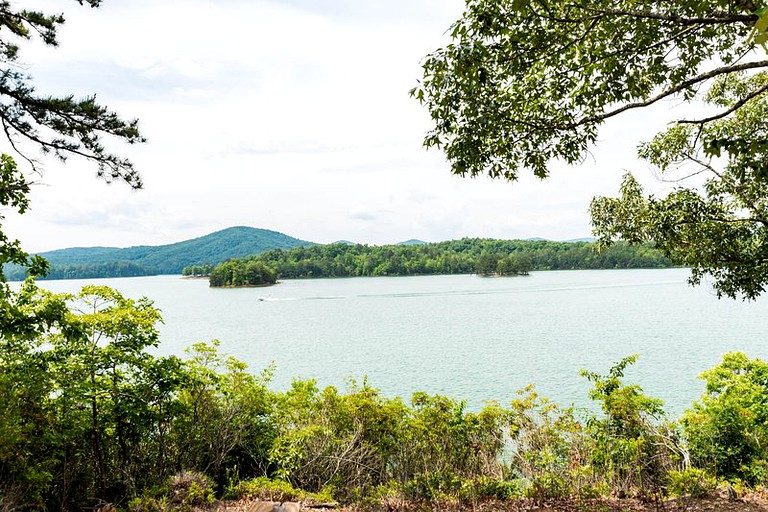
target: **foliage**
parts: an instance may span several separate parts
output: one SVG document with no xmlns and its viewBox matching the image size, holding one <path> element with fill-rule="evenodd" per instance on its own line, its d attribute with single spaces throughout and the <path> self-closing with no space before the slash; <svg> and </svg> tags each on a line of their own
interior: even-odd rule
<svg viewBox="0 0 768 512">
<path fill-rule="evenodd" d="M 394 483 L 397 492 L 411 499 L 433 500 L 447 493 L 457 495 L 467 479 L 502 476 L 498 457 L 503 446 L 502 425 L 504 415 L 500 407 L 490 405 L 478 413 L 464 412 L 464 404 L 444 397 L 416 393 L 409 408 L 399 399 L 387 399 L 365 383 L 361 386 L 353 383 L 349 393 L 343 395 L 333 386 L 320 391 L 312 381 L 296 381 L 288 392 L 277 397 L 275 413 L 278 430 L 278 436 L 272 450 L 272 460 L 276 467 L 276 475 L 287 480 L 294 486 L 313 491 L 332 488 L 335 496 L 348 500 L 375 494 L 384 486 Z"/>
<path fill-rule="evenodd" d="M 532 385 L 518 392 L 519 397 L 511 403 L 510 432 L 513 448 L 511 466 L 513 473 L 527 483 L 526 492 L 530 497 L 541 499 L 562 498 L 571 496 L 590 497 L 596 492 L 601 495 L 603 490 L 600 475 L 589 466 L 589 455 L 595 444 L 584 427 L 576 418 L 572 408 L 564 409 L 537 394 Z"/>
<path fill-rule="evenodd" d="M 632 247 L 620 243 L 601 253 L 594 252 L 592 244 L 584 242 L 565 242 L 477 239 L 464 239 L 428 244 L 371 246 L 340 243 L 271 251 L 245 258 L 244 262 L 257 261 L 277 270 L 278 276 L 283 279 L 300 278 L 441 274 L 469 274 L 474 273 L 507 275 L 524 274 L 531 270 L 619 268 L 654 268 L 671 266 L 671 262 L 650 246 Z"/>
<path fill-rule="evenodd" d="M 400 482 L 408 481 L 415 475 L 453 475 L 463 479 L 482 476 L 501 478 L 503 471 L 498 459 L 504 446 L 503 426 L 506 419 L 505 411 L 495 403 L 490 403 L 477 413 L 465 411 L 465 404 L 439 395 L 431 396 L 424 393 L 414 393 L 412 400 L 412 406 L 407 417 L 406 435 L 399 447 L 401 452 L 394 472 Z"/>
<path fill-rule="evenodd" d="M 215 287 L 227 287 L 268 285 L 277 283 L 277 272 L 272 268 L 260 261 L 249 259 L 233 259 L 216 265 L 211 272 L 209 278 L 210 286 Z"/>
<path fill-rule="evenodd" d="M 511 403 L 509 424 L 513 450 L 510 468 L 514 474 L 526 482 L 526 494 L 539 500 L 568 498 L 591 499 L 611 493 L 621 497 L 630 495 L 663 497 L 673 471 L 686 470 L 687 451 L 674 426 L 662 421 L 663 413 L 660 400 L 644 395 L 638 385 L 626 385 L 621 381 L 626 367 L 636 359 L 634 355 L 615 364 L 606 375 L 589 372 L 582 373 L 594 384 L 589 396 L 601 405 L 603 416 L 588 414 L 584 420 L 579 419 L 572 408 L 563 409 L 538 395 L 532 386 L 519 392 L 521 397 Z"/>
<path fill-rule="evenodd" d="M 25 502 L 37 508 L 74 510 L 98 500 L 120 504 L 157 485 L 181 469 L 201 470 L 217 483 L 219 495 L 223 490 L 227 478 L 248 478 L 268 471 L 268 452 L 274 436 L 270 418 L 272 396 L 265 387 L 271 372 L 255 377 L 240 362 L 217 354 L 216 345 L 195 344 L 186 362 L 174 357 L 155 357 L 147 351 L 156 345 L 159 313 L 147 299 L 132 300 L 107 287 L 89 286 L 76 295 L 55 295 L 41 290 L 28 280 L 16 295 L 18 314 L 46 319 L 44 324 L 4 332 L 0 349 L 0 405 L 5 413 L 0 418 L 0 496 L 4 503 L 12 496 L 11 508 Z"/>
<path fill-rule="evenodd" d="M 246 365 L 234 358 L 220 355 L 217 350 L 219 342 L 215 340 L 212 344 L 200 343 L 194 344 L 187 352 L 190 357 L 184 363 L 185 382 L 178 392 L 179 413 L 170 430 L 177 452 L 177 465 L 184 468 L 197 468 L 214 477 L 218 494 L 222 493 L 227 482 L 227 471 L 235 468 L 244 475 L 265 474 L 268 469 L 268 453 L 275 435 L 271 414 L 272 397 L 266 386 L 271 377 L 271 369 L 257 376 L 248 372 Z"/>
<path fill-rule="evenodd" d="M 672 259 L 692 268 L 691 283 L 698 284 L 706 274 L 713 276 L 718 295 L 754 299 L 764 291 L 768 279 L 768 167 L 765 162 L 768 155 L 768 132 L 764 120 L 768 114 L 768 97 L 762 95 L 752 98 L 757 91 L 768 90 L 768 74 L 762 73 L 753 76 L 730 75 L 717 80 L 706 99 L 710 104 L 732 108 L 744 98 L 751 98 L 729 116 L 703 124 L 676 124 L 640 148 L 641 156 L 675 179 L 681 172 L 686 175 L 706 173 L 708 177 L 701 188 L 679 186 L 665 198 L 645 197 L 643 190 L 631 175 L 625 176 L 620 198 L 596 198 L 591 207 L 594 227 L 604 246 L 617 237 L 637 243 L 653 240 L 659 249 Z"/>
<path fill-rule="evenodd" d="M 380 396 L 379 392 L 364 383 L 359 387 L 354 384 L 349 394 L 341 394 L 333 386 L 320 391 L 313 381 L 296 381 L 288 391 L 276 397 L 275 414 L 278 436 L 271 452 L 271 459 L 276 468 L 276 475 L 303 489 L 315 492 L 332 487 L 334 491 L 345 495 L 386 481 L 389 464 L 400 439 L 400 431 L 406 410 L 400 399 L 387 399 Z"/>
<path fill-rule="evenodd" d="M 711 493 L 716 489 L 716 479 L 708 475 L 705 470 L 689 467 L 683 471 L 671 470 L 668 475 L 668 487 L 670 496 L 700 498 L 705 497 Z"/>
<path fill-rule="evenodd" d="M 206 263 L 199 265 L 192 265 L 182 268 L 182 276 L 203 277 L 209 277 L 213 268 L 213 265 Z"/>
<path fill-rule="evenodd" d="M 740 479 L 750 484 L 763 483 L 768 480 L 768 419 L 765 404 L 768 399 L 768 363 L 758 359 L 748 359 L 744 353 L 735 352 L 726 354 L 720 364 L 700 375 L 706 384 L 705 394 L 683 415 L 682 424 L 690 446 L 692 462 L 698 466 L 709 470 L 712 474 L 729 479 Z"/>
<path fill-rule="evenodd" d="M 330 503 L 334 502 L 334 497 L 327 491 L 316 493 L 312 493 L 295 488 L 289 483 L 282 480 L 270 479 L 266 477 L 259 477 L 257 478 L 238 482 L 235 486 L 227 490 L 226 498 L 231 499 L 252 499 L 277 502 L 296 501 L 320 503 Z"/>
<path fill-rule="evenodd" d="M 425 58 L 423 79 L 410 93 L 428 108 L 435 125 L 425 138 L 425 146 L 443 148 L 456 174 L 473 176 L 483 174 L 515 181 L 525 168 L 540 178 L 548 176 L 552 160 L 578 165 L 598 139 L 600 125 L 612 117 L 662 101 L 705 102 L 707 115 L 692 119 L 677 119 L 671 127 L 640 147 L 639 155 L 660 170 L 662 177 L 679 185 L 668 197 L 645 197 L 634 178 L 625 178 L 620 199 L 597 198 L 590 206 L 594 227 L 603 248 L 616 238 L 636 243 L 652 241 L 671 259 L 692 269 L 691 283 L 698 284 L 705 275 L 712 275 L 718 294 L 756 298 L 768 282 L 768 258 L 766 198 L 766 107 L 768 100 L 767 60 L 761 58 L 768 35 L 767 9 L 750 0 L 680 1 L 581 0 L 572 2 L 497 0 L 468 0 L 464 14 L 451 28 L 452 42 Z"/>
<path fill-rule="evenodd" d="M 683 433 L 692 450 L 690 458 L 679 430 L 664 421 L 660 401 L 644 395 L 638 386 L 623 384 L 624 371 L 635 357 L 625 358 L 603 375 L 583 372 L 593 384 L 591 395 L 602 407 L 602 415 L 580 418 L 572 408 L 561 408 L 526 388 L 507 408 L 491 402 L 478 412 L 467 411 L 462 401 L 415 392 L 410 403 L 384 396 L 365 381 L 342 393 L 333 386 L 320 390 L 313 381 L 296 381 L 289 390 L 275 394 L 267 389 L 272 370 L 252 375 L 241 362 L 218 353 L 217 342 L 193 345 L 186 360 L 153 356 L 147 351 L 157 343 L 158 312 L 147 299 L 131 300 L 105 287 L 86 287 L 79 295 L 56 295 L 37 289 L 30 280 L 19 292 L 21 310 L 49 319 L 46 324 L 5 337 L 0 354 L 0 408 L 0 502 L 5 506 L 76 510 L 99 500 L 138 510 L 186 509 L 209 502 L 216 496 L 332 501 L 335 497 L 347 503 L 466 502 L 520 497 L 582 499 L 609 495 L 697 495 L 711 489 L 712 477 L 738 478 L 751 484 L 766 482 L 764 402 L 768 399 L 766 363 L 730 353 L 722 364 L 705 373 L 708 393 L 683 417 Z"/>
<path fill-rule="evenodd" d="M 704 3 L 695 0 L 650 2 L 606 0 L 569 2 L 498 0 L 468 0 L 464 14 L 451 28 L 451 43 L 427 56 L 423 64 L 424 76 L 412 94 L 429 109 L 435 125 L 425 138 L 425 146 L 443 147 L 455 174 L 483 174 L 515 180 L 523 167 L 544 178 L 549 172 L 548 162 L 557 159 L 572 164 L 580 162 L 597 138 L 599 126 L 608 118 L 633 108 L 645 107 L 666 98 L 694 99 L 697 87 L 713 77 L 768 66 L 768 61 L 743 61 L 742 57 L 755 47 L 749 36 L 756 19 L 752 2 L 726 0 Z"/>
<path fill-rule="evenodd" d="M 169 464 L 154 440 L 162 436 L 179 364 L 175 358 L 152 358 L 145 350 L 157 343 L 156 323 L 160 316 L 148 300 L 133 301 L 106 287 L 86 287 L 79 295 L 55 295 L 39 290 L 29 280 L 8 304 L 35 320 L 26 331 L 5 328 L 2 337 L 1 375 L 6 392 L 2 399 L 7 413 L 0 417 L 0 431 L 8 434 L 0 438 L 0 481 L 22 484 L 24 489 L 20 499 L 54 508 L 71 508 L 93 495 L 108 499 L 131 493 L 166 472 Z"/>
<path fill-rule="evenodd" d="M 594 384 L 589 396 L 600 403 L 604 416 L 600 418 L 592 418 L 587 422 L 591 437 L 595 443 L 591 456 L 593 465 L 600 469 L 609 486 L 620 494 L 663 495 L 670 471 L 680 469 L 688 456 L 678 437 L 674 426 L 660 421 L 664 415 L 661 400 L 643 394 L 638 385 L 625 385 L 622 381 L 627 366 L 635 362 L 638 356 L 630 356 L 623 359 L 610 368 L 608 374 L 604 375 L 585 371 L 581 373 Z"/>
<path fill-rule="evenodd" d="M 145 491 L 142 495 L 131 500 L 128 507 L 131 512 L 161 512 L 167 510 L 177 510 L 181 512 L 187 512 L 214 503 L 214 493 L 210 479 L 202 473 L 183 471 L 168 479 L 165 485 Z"/>
<path fill-rule="evenodd" d="M 23 173 L 19 170 L 15 161 L 9 155 L 4 154 L 0 156 L 0 205 L 14 209 L 19 214 L 25 213 L 29 206 L 28 194 L 30 185 Z M 22 250 L 18 240 L 11 240 L 0 228 L 0 283 L 7 281 L 3 269 L 3 263 L 10 263 L 26 267 L 28 275 L 44 275 L 48 268 L 46 262 L 40 257 L 31 257 Z M 6 217 L 0 212 L 0 224 Z M 7 289 L 4 294 L 8 293 Z"/>
<path fill-rule="evenodd" d="M 476 274 L 485 276 L 496 275 L 504 276 L 515 275 L 527 275 L 531 269 L 532 265 L 531 258 L 527 255 L 522 255 L 510 254 L 505 256 L 486 252 L 482 252 L 478 257 L 475 269 Z"/>
</svg>

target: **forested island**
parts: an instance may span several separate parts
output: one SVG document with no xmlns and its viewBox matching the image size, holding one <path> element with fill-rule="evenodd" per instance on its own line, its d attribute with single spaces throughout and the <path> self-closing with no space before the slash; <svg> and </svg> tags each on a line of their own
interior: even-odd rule
<svg viewBox="0 0 768 512">
<path fill-rule="evenodd" d="M 622 242 L 614 244 L 601 252 L 596 251 L 593 242 L 555 242 L 543 240 L 509 240 L 465 238 L 464 239 L 427 244 L 406 244 L 375 246 L 340 243 L 302 247 L 286 250 L 278 249 L 242 258 L 232 259 L 211 269 L 211 286 L 228 286 L 265 284 L 253 265 L 259 263 L 274 271 L 278 279 L 341 277 L 470 274 L 487 275 L 524 275 L 533 270 L 650 268 L 670 267 L 674 263 L 651 245 L 631 246 Z M 197 265 L 184 268 L 183 275 L 204 275 L 205 266 Z M 247 275 L 258 276 L 257 282 L 249 282 Z"/>
<path fill-rule="evenodd" d="M 257 260 L 248 260 L 236 259 L 224 262 L 214 267 L 210 273 L 209 279 L 211 287 L 265 286 L 277 283 L 277 274 L 274 269 Z"/>
</svg>

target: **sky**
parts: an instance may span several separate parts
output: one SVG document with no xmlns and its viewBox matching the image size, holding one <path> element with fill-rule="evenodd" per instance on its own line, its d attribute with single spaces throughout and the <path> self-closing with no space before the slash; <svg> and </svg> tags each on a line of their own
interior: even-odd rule
<svg viewBox="0 0 768 512">
<path fill-rule="evenodd" d="M 105 0 L 98 10 L 59 0 L 23 0 L 23 7 L 65 14 L 57 49 L 38 42 L 23 43 L 20 58 L 40 93 L 92 95 L 126 118 L 137 118 L 148 143 L 136 146 L 108 140 L 109 149 L 131 159 L 144 178 L 145 188 L 135 192 L 122 183 L 106 184 L 96 178 L 93 165 L 73 158 L 64 165 L 47 158 L 31 195 L 31 209 L 22 216 L 9 214 L 3 228 L 32 252 L 79 246 L 159 245 L 185 240 L 238 224 L 274 230 L 321 244 L 342 240 L 373 244 L 394 243 L 413 238 L 430 242 L 467 237 L 572 239 L 591 235 L 587 206 L 594 195 L 616 195 L 623 174 L 630 170 L 655 191 L 668 185 L 658 184 L 647 165 L 636 160 L 636 146 L 664 126 L 669 103 L 608 122 L 600 133 L 600 141 L 581 165 L 573 167 L 553 164 L 551 177 L 543 181 L 525 173 L 518 182 L 453 176 L 442 152 L 421 146 L 430 125 L 429 113 L 407 94 L 420 77 L 422 58 L 449 41 L 446 31 L 464 10 L 461 0 L 175 0 Z"/>
</svg>

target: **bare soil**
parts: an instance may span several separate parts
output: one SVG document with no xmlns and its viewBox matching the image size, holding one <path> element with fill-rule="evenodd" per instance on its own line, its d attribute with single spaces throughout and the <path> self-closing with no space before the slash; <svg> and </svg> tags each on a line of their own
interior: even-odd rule
<svg viewBox="0 0 768 512">
<path fill-rule="evenodd" d="M 632 512 L 702 512 L 706 511 L 727 512 L 768 512 L 768 497 L 763 494 L 751 494 L 730 500 L 724 492 L 722 495 L 698 499 L 675 499 L 652 502 L 646 502 L 635 499 L 609 499 L 574 501 L 554 501 L 545 503 L 528 500 L 490 501 L 472 505 L 436 504 L 393 502 L 374 507 L 358 508 L 341 507 L 332 509 L 328 512 L 425 512 L 429 511 L 452 512 L 615 512 L 623 511 Z M 217 502 L 209 512 L 263 512 L 263 502 L 247 500 Z M 302 507 L 302 512 L 323 512 L 329 509 Z"/>
</svg>

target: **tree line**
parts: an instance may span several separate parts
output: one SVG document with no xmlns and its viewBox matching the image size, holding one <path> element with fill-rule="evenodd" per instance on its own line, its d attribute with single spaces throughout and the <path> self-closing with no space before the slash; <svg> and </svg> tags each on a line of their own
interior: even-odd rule
<svg viewBox="0 0 768 512">
<path fill-rule="evenodd" d="M 240 268 L 239 275 L 245 275 L 247 264 L 258 262 L 275 271 L 279 279 L 331 277 L 389 276 L 444 274 L 459 274 L 504 275 L 525 274 L 533 270 L 644 268 L 660 268 L 672 266 L 672 261 L 650 245 L 632 246 L 619 242 L 601 252 L 595 251 L 594 244 L 586 242 L 562 242 L 465 238 L 459 240 L 417 245 L 386 245 L 382 246 L 356 245 L 341 243 L 296 248 L 288 250 L 274 250 L 221 264 L 221 274 L 226 269 L 231 277 L 233 268 Z M 183 272 L 190 273 L 196 267 L 187 267 Z"/>
</svg>

